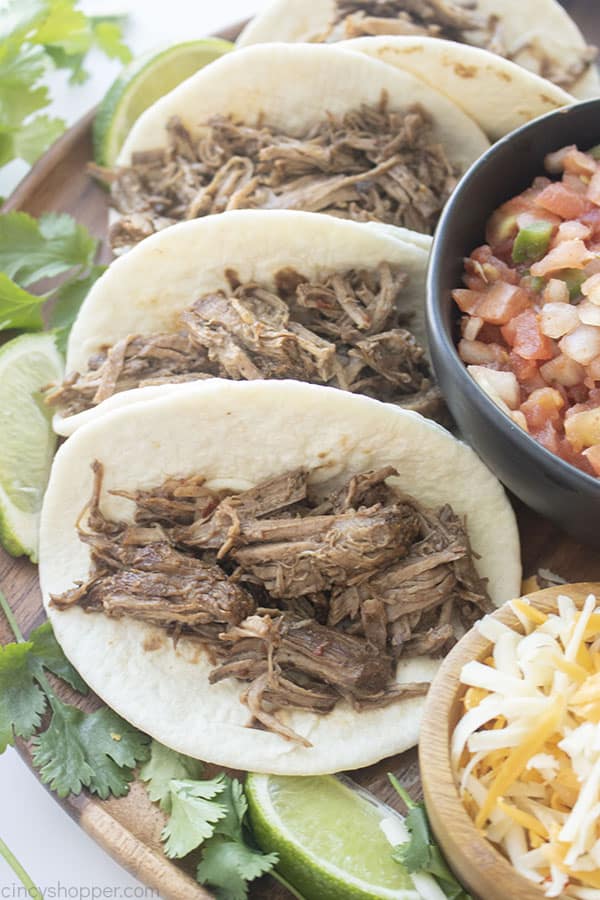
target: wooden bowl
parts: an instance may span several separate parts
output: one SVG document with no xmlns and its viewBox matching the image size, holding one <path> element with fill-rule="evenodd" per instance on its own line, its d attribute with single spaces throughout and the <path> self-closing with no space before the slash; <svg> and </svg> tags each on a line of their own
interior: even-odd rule
<svg viewBox="0 0 600 900">
<path fill-rule="evenodd" d="M 462 804 L 451 764 L 450 738 L 463 711 L 461 700 L 466 688 L 459 682 L 462 666 L 472 660 L 480 661 L 489 656 L 492 643 L 480 634 L 475 625 L 461 640 L 444 661 L 430 689 L 424 713 L 419 749 L 419 758 L 425 799 L 432 828 L 449 864 L 462 884 L 479 900 L 505 900 L 512 897 L 521 900 L 544 900 L 545 895 L 540 887 L 521 876 L 511 864 L 477 828 Z M 558 595 L 567 594 L 580 607 L 591 592 L 600 599 L 600 583 L 579 583 L 549 588 L 526 595 L 531 604 L 545 612 L 556 612 Z M 510 627 L 522 632 L 521 624 L 508 603 L 492 616 Z"/>
</svg>

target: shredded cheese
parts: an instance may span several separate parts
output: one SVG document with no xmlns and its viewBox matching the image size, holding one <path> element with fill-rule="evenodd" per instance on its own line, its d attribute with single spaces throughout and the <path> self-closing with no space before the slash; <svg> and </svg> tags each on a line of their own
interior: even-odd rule
<svg viewBox="0 0 600 900">
<path fill-rule="evenodd" d="M 452 734 L 452 758 L 465 807 L 479 829 L 501 849 L 521 875 L 540 885 L 547 897 L 569 896 L 581 900 L 600 900 L 600 606 L 594 596 L 589 596 L 580 611 L 566 593 L 558 598 L 557 613 L 540 612 L 525 597 L 511 602 L 520 625 L 520 633 L 486 616 L 478 625 L 480 631 L 494 646 L 484 660 L 465 664 L 460 679 L 465 686 L 464 713 Z"/>
</svg>

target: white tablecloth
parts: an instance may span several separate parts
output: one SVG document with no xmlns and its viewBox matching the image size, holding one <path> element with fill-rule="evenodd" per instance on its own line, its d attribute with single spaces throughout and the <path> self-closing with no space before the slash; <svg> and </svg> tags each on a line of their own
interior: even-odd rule
<svg viewBox="0 0 600 900">
<path fill-rule="evenodd" d="M 79 829 L 38 782 L 13 750 L 9 749 L 0 759 L 0 835 L 47 897 L 63 900 L 85 900 L 93 898 L 149 898 L 156 895 L 145 889 Z M 145 0 L 101 0 L 101 2 L 82 2 L 81 7 L 88 13 L 128 12 L 127 41 L 136 55 L 166 41 L 190 40 L 194 36 L 203 36 L 245 18 L 266 5 L 266 0 Z M 101 98 L 120 67 L 95 53 L 88 63 L 93 69 L 93 77 L 82 87 L 70 88 L 60 73 L 52 78 L 54 101 L 52 112 L 72 123 Z M 0 858 L 0 900 L 15 900 L 26 895 L 11 870 Z M 19 164 L 12 164 L 0 177 L 0 196 L 7 196 L 27 169 Z"/>
</svg>

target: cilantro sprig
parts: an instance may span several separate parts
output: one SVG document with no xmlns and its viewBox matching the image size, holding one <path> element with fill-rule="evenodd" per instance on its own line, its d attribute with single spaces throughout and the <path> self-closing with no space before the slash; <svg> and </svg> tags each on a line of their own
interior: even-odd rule
<svg viewBox="0 0 600 900">
<path fill-rule="evenodd" d="M 108 56 L 127 63 L 132 56 L 123 42 L 120 17 L 87 17 L 78 7 L 78 0 L 10 0 L 0 8 L 0 167 L 17 158 L 32 164 L 66 128 L 64 120 L 41 113 L 52 102 L 49 91 L 42 81 L 50 68 L 69 70 L 71 83 L 80 84 L 89 77 L 84 65 L 87 54 L 95 45 Z"/>
<path fill-rule="evenodd" d="M 94 264 L 99 243 L 86 229 L 67 214 L 45 213 L 37 220 L 23 212 L 12 212 L 0 216 L 0 330 L 11 329 L 34 331 L 44 329 L 42 309 L 47 300 L 55 301 L 48 323 L 54 331 L 58 348 L 65 353 L 68 334 L 82 302 L 88 292 L 105 267 Z M 38 294 L 31 292 L 30 287 L 43 279 L 64 275 L 69 275 L 60 286 L 49 292 Z"/>
<path fill-rule="evenodd" d="M 201 763 L 166 748 L 153 740 L 150 758 L 140 771 L 140 778 L 146 782 L 150 798 L 159 804 L 168 817 L 162 835 L 166 855 L 171 858 L 183 858 L 201 846 L 202 857 L 196 868 L 196 879 L 202 884 L 210 885 L 220 900 L 247 900 L 249 882 L 269 872 L 278 878 L 273 869 L 279 859 L 275 853 L 265 854 L 254 846 L 246 817 L 248 807 L 243 788 L 239 781 L 222 773 L 213 779 L 201 780 L 202 768 Z"/>
<path fill-rule="evenodd" d="M 90 714 L 61 700 L 54 691 L 47 677 L 49 671 L 84 696 L 87 692 L 87 687 L 65 656 L 53 635 L 50 623 L 46 622 L 31 633 L 29 640 L 25 640 L 4 595 L 0 591 L 0 603 L 17 641 L 0 647 L 0 754 L 18 738 L 33 739 L 33 764 L 39 768 L 42 782 L 47 784 L 61 797 L 80 793 L 84 786 L 104 800 L 111 795 L 118 797 L 127 793 L 137 765 L 149 757 L 149 738 L 128 724 L 106 706 Z M 51 713 L 48 726 L 40 731 L 45 713 Z"/>
<path fill-rule="evenodd" d="M 433 876 L 449 900 L 472 900 L 456 879 L 448 867 L 432 833 L 424 804 L 415 803 L 393 774 L 387 773 L 390 782 L 405 804 L 408 811 L 404 822 L 410 834 L 410 841 L 395 847 L 392 854 L 394 860 L 402 865 L 411 874 L 424 872 Z"/>
</svg>

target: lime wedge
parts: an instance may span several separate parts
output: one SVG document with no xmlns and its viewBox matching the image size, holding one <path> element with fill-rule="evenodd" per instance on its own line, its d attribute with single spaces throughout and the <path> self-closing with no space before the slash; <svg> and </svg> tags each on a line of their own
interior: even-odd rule
<svg viewBox="0 0 600 900">
<path fill-rule="evenodd" d="M 94 156 L 96 163 L 102 166 L 112 166 L 128 134 L 138 117 L 151 105 L 197 71 L 232 49 L 234 45 L 221 39 L 210 38 L 172 45 L 165 49 L 152 51 L 134 60 L 124 68 L 109 90 L 99 106 L 94 125 Z"/>
<path fill-rule="evenodd" d="M 373 900 L 380 897 L 390 900 L 420 900 L 408 873 L 391 856 L 392 849 L 380 827 L 382 819 L 390 816 L 390 810 L 359 789 L 355 790 L 333 776 L 305 777 L 287 777 L 251 774 L 247 777 L 245 789 L 253 831 L 262 850 L 279 854 L 278 872 L 307 900 Z"/>
<path fill-rule="evenodd" d="M 63 374 L 63 362 L 51 334 L 22 335 L 0 347 L 0 542 L 10 554 L 17 556 L 26 554 L 36 562 L 39 514 L 57 440 L 51 428 L 51 414 L 43 401 L 40 390 L 49 383 L 61 379 Z"/>
</svg>

